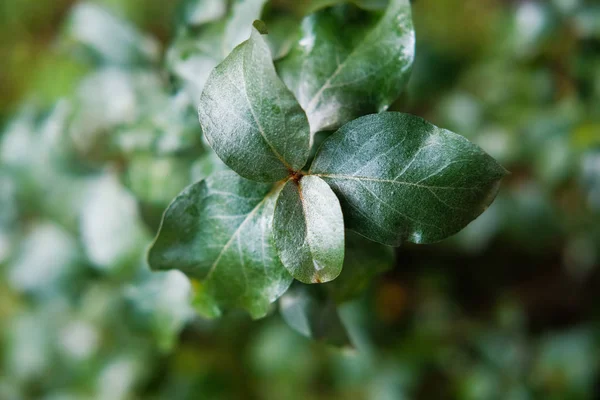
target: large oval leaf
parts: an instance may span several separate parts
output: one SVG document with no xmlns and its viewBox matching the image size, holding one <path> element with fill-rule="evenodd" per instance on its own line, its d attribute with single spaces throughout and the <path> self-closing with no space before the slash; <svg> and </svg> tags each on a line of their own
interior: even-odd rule
<svg viewBox="0 0 600 400">
<path fill-rule="evenodd" d="M 310 173 L 318 175 L 331 185 L 341 202 L 347 227 L 373 240 L 390 245 L 398 245 L 404 240 L 420 243 L 427 243 L 441 240 L 459 231 L 486 209 L 495 197 L 501 179 L 506 173 L 505 169 L 478 147 L 461 136 L 435 126 L 416 116 L 394 112 L 388 112 L 360 118 L 344 126 L 324 142 L 313 162 Z"/>
<path fill-rule="evenodd" d="M 410 4 L 408 0 L 392 0 L 384 14 L 378 19 L 379 13 L 364 11 L 349 5 L 337 6 L 320 11 L 305 18 L 302 24 L 301 37 L 289 54 L 278 63 L 277 67 L 283 80 L 292 90 L 308 115 L 312 132 L 336 128 L 357 117 L 386 109 L 399 95 L 409 77 L 414 57 L 415 36 L 412 21 Z"/>
<path fill-rule="evenodd" d="M 274 217 L 274 235 L 276 247 L 283 263 L 293 277 L 304 283 L 319 283 L 331 281 L 337 277 L 341 270 L 344 258 L 344 226 L 341 208 L 337 198 L 329 186 L 321 179 L 315 176 L 304 176 L 299 181 L 289 180 L 282 190 L 277 201 Z"/>
<path fill-rule="evenodd" d="M 250 38 L 235 49 L 211 74 L 201 97 L 199 107 L 200 122 L 209 143 L 222 160 L 231 168 L 246 178 L 261 181 L 276 181 L 285 178 L 290 172 L 301 169 L 306 163 L 309 153 L 310 134 L 306 116 L 293 95 L 280 80 L 275 71 L 268 46 L 258 31 L 254 29 Z"/>
<path fill-rule="evenodd" d="M 276 300 L 288 287 L 293 280 L 281 263 L 272 244 L 272 224 L 273 212 L 279 188 L 272 185 L 249 181 L 232 172 L 228 171 L 216 173 L 210 177 L 185 189 L 172 203 L 166 211 L 157 237 L 149 253 L 149 264 L 155 270 L 178 269 L 201 281 L 196 288 L 198 293 L 196 305 L 200 312 L 209 317 L 219 316 L 222 309 L 237 307 L 247 309 L 254 318 L 262 317 L 267 313 L 270 303 Z"/>
</svg>

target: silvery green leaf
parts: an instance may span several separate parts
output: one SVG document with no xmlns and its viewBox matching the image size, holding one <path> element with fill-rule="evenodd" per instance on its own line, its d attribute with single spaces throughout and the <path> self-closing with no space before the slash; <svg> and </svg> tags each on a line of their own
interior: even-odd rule
<svg viewBox="0 0 600 400">
<path fill-rule="evenodd" d="M 202 91 L 211 72 L 235 47 L 250 36 L 253 22 L 261 17 L 263 6 L 266 0 L 238 0 L 232 7 L 227 18 L 209 23 L 198 29 L 185 29 L 181 31 L 175 41 L 170 47 L 167 53 L 167 68 L 174 74 L 190 97 L 194 105 L 198 104 Z M 208 0 L 213 3 L 216 0 Z"/>
<path fill-rule="evenodd" d="M 68 129 L 69 135 L 75 149 L 86 158 L 97 161 L 108 155 L 112 143 L 111 136 L 116 128 L 135 123 L 149 110 L 156 110 L 163 106 L 167 100 L 160 76 L 154 72 L 140 69 L 126 70 L 114 67 L 108 67 L 99 69 L 84 79 L 81 83 L 72 101 L 74 114 Z"/>
<path fill-rule="evenodd" d="M 158 234 L 148 256 L 150 266 L 155 270 L 178 269 L 200 282 L 195 285 L 196 295 L 195 306 L 204 316 L 214 317 L 219 316 L 223 309 L 244 308 L 255 318 L 265 316 L 271 303 L 284 293 L 293 279 L 280 262 L 272 242 L 272 222 L 274 206 L 280 187 L 271 184 L 249 181 L 232 172 L 228 171 L 215 173 L 207 179 L 188 187 L 174 200 L 166 211 Z"/>
<path fill-rule="evenodd" d="M 386 110 L 401 92 L 409 77 L 414 57 L 415 36 L 409 0 L 391 0 L 384 14 L 361 10 L 353 6 L 345 5 L 328 8 L 307 16 L 302 23 L 300 38 L 287 56 L 278 62 L 277 67 L 282 79 L 294 93 L 307 115 L 313 132 L 336 128 L 357 117 L 367 114 Z"/>
<path fill-rule="evenodd" d="M 317 340 L 322 340 L 336 346 L 352 346 L 346 329 L 338 313 L 336 304 L 317 288 L 299 284 L 291 287 L 282 297 L 279 302 L 279 308 L 281 316 L 290 327 L 305 337 Z"/>
<path fill-rule="evenodd" d="M 146 203 L 163 207 L 167 206 L 172 199 L 188 185 L 191 183 L 191 161 L 181 157 L 154 157 L 146 155 L 138 155 L 130 158 L 124 176 L 124 183 L 132 192 L 138 200 Z"/>
<path fill-rule="evenodd" d="M 289 0 L 284 0 L 283 3 L 290 3 L 289 6 L 294 10 L 305 15 L 313 13 L 322 9 L 344 3 L 352 3 L 364 9 L 371 10 L 380 10 L 385 8 L 389 2 L 389 0 L 307 0 L 303 1 Z"/>
<path fill-rule="evenodd" d="M 138 315 L 156 336 L 160 349 L 170 350 L 176 342 L 179 333 L 185 324 L 194 315 L 191 306 L 191 288 L 190 281 L 181 272 L 175 270 L 148 274 L 141 282 L 130 285 L 126 291 L 126 296 L 131 303 Z"/>
<path fill-rule="evenodd" d="M 182 19 L 185 24 L 193 26 L 198 26 L 209 22 L 218 20 L 225 16 L 227 9 L 227 0 L 185 0 L 181 6 Z"/>
<path fill-rule="evenodd" d="M 131 25 L 114 16 L 101 6 L 90 3 L 82 2 L 74 7 L 67 24 L 67 39 L 84 47 L 92 56 L 100 61 L 113 64 L 128 65 L 152 62 L 158 61 L 159 55 L 159 46 L 155 40 L 142 34 Z"/>
<path fill-rule="evenodd" d="M 435 126 L 416 116 L 394 112 L 364 116 L 347 124 L 325 141 L 315 158 L 309 173 L 319 176 L 329 184 L 340 199 L 347 227 L 371 239 L 385 244 L 397 246 L 406 240 L 418 243 L 428 243 L 438 241 L 458 232 L 485 210 L 496 196 L 501 179 L 508 172 L 491 157 L 463 137 Z"/>
<path fill-rule="evenodd" d="M 88 193 L 87 200 L 80 215 L 80 234 L 87 256 L 96 268 L 110 272 L 119 272 L 130 269 L 138 264 L 148 240 L 148 233 L 141 219 L 136 199 L 123 187 L 115 176 L 108 174 L 98 178 Z"/>
<path fill-rule="evenodd" d="M 180 85 L 190 97 L 194 105 L 198 104 L 204 86 L 212 70 L 222 61 L 226 54 L 223 54 L 222 45 L 223 36 L 225 29 L 225 21 L 221 21 L 208 24 L 198 31 L 194 31 L 186 30 L 181 32 L 169 48 L 166 55 L 166 65 L 169 70 L 177 79 Z"/>
<path fill-rule="evenodd" d="M 30 230 L 20 243 L 20 247 L 10 264 L 7 273 L 7 277 L 12 287 L 21 292 L 31 292 L 55 295 L 66 287 L 65 282 L 70 280 L 76 273 L 76 267 L 81 260 L 81 256 L 75 238 L 58 225 L 48 222 L 39 222 L 29 228 Z"/>
<path fill-rule="evenodd" d="M 323 283 L 335 279 L 340 273 L 344 258 L 344 228 L 343 217 L 339 201 L 329 186 L 321 179 L 315 176 L 304 176 L 299 181 L 289 180 L 280 192 L 275 209 L 274 222 L 274 234 L 275 244 L 281 260 L 293 277 L 304 283 Z"/>
<path fill-rule="evenodd" d="M 294 97 L 277 76 L 271 58 L 270 50 L 258 30 L 254 29 L 250 38 L 239 46 L 212 72 L 201 97 L 199 108 L 200 121 L 208 142 L 225 164 L 244 177 L 258 181 L 278 181 L 304 166 L 308 158 L 310 134 L 306 116 Z"/>
</svg>

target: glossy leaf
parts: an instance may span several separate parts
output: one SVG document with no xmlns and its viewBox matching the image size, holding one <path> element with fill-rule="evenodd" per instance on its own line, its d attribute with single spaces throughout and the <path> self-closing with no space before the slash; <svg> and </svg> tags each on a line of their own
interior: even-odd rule
<svg viewBox="0 0 600 400">
<path fill-rule="evenodd" d="M 314 160 L 310 173 L 318 175 L 331 185 L 341 202 L 347 227 L 373 240 L 390 245 L 399 245 L 405 240 L 417 243 L 428 243 L 441 240 L 459 231 L 486 209 L 496 196 L 501 178 L 506 174 L 506 170 L 482 150 L 461 136 L 435 126 L 416 116 L 393 112 L 362 117 L 346 125 L 325 141 Z"/>
<path fill-rule="evenodd" d="M 393 267 L 394 263 L 394 252 L 392 247 L 386 246 L 369 240 L 348 230 L 345 237 L 345 257 L 342 271 L 336 279 L 325 286 L 338 304 L 352 300 L 359 296 L 368 286 L 374 278 Z"/>
<path fill-rule="evenodd" d="M 299 181 L 289 180 L 282 189 L 278 198 L 274 218 L 274 239 L 281 260 L 293 277 L 304 283 L 321 283 L 330 281 L 336 278 L 341 270 L 344 258 L 344 228 L 343 217 L 339 201 L 329 186 L 321 179 L 315 176 L 304 176 Z"/>
<path fill-rule="evenodd" d="M 329 8 L 310 15 L 303 20 L 300 39 L 289 54 L 278 63 L 278 70 L 283 80 L 294 93 L 307 114 L 313 132 L 336 128 L 359 116 L 385 110 L 398 97 L 409 77 L 414 57 L 415 37 L 409 0 L 392 0 L 384 14 L 377 20 L 378 13 L 364 11 L 352 6 L 345 5 Z"/>
<path fill-rule="evenodd" d="M 269 304 L 278 298 L 288 287 L 292 279 L 281 263 L 272 244 L 272 220 L 275 203 L 279 188 L 270 184 L 249 181 L 229 171 L 216 173 L 207 179 L 188 187 L 174 200 L 165 213 L 158 235 L 149 253 L 149 265 L 156 270 L 177 269 L 200 281 L 196 286 L 196 308 L 205 315 L 211 317 L 219 316 L 224 308 L 246 308 L 254 318 L 265 316 L 269 308 Z"/>
<path fill-rule="evenodd" d="M 273 65 L 269 48 L 256 28 L 249 39 L 237 48 L 212 72 L 201 97 L 199 108 L 200 121 L 208 142 L 225 164 L 244 177 L 259 181 L 276 181 L 285 178 L 290 172 L 301 169 L 306 163 L 309 153 L 310 134 L 306 117 L 293 95 L 278 78 Z"/>
</svg>

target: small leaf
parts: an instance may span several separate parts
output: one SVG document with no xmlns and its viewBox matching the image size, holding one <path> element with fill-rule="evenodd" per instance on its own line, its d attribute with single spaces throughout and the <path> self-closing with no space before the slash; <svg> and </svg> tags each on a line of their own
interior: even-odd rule
<svg viewBox="0 0 600 400">
<path fill-rule="evenodd" d="M 347 231 L 345 241 L 345 258 L 341 274 L 333 281 L 324 286 L 330 291 L 334 299 L 339 304 L 352 300 L 359 296 L 368 286 L 374 278 L 393 267 L 394 261 L 394 253 L 393 248 L 371 241 L 355 233 Z"/>
<path fill-rule="evenodd" d="M 330 344 L 337 346 L 352 346 L 347 330 L 340 317 L 336 304 L 330 299 L 326 298 L 322 292 L 317 288 L 298 284 L 289 289 L 280 300 L 280 314 L 288 325 L 303 336 L 317 340 L 322 340 Z"/>
<path fill-rule="evenodd" d="M 278 181 L 288 176 L 290 172 L 301 169 L 306 163 L 309 153 L 310 134 L 306 116 L 294 97 L 277 76 L 271 58 L 270 50 L 258 31 L 254 29 L 249 40 L 239 46 L 212 72 L 201 97 L 199 108 L 200 121 L 208 142 L 225 164 L 241 175 L 249 179 L 260 181 Z"/>
<path fill-rule="evenodd" d="M 463 137 L 435 126 L 416 116 L 393 112 L 362 117 L 344 126 L 324 142 L 313 162 L 310 173 L 319 176 L 329 183 L 341 202 L 347 227 L 375 241 L 396 246 L 407 240 L 417 243 L 428 243 L 438 241 L 456 233 L 485 210 L 496 196 L 501 178 L 507 173 L 494 159 Z"/>
<path fill-rule="evenodd" d="M 220 316 L 222 309 L 238 307 L 248 310 L 255 319 L 267 314 L 270 303 L 274 301 L 288 288 L 292 279 L 281 263 L 272 244 L 272 220 L 275 203 L 279 189 L 277 186 L 249 181 L 232 172 L 217 172 L 207 179 L 188 187 L 174 200 L 165 213 L 161 227 L 149 254 L 149 264 L 155 270 L 178 269 L 202 282 L 196 285 L 196 307 L 209 317 Z"/>
<path fill-rule="evenodd" d="M 392 0 L 384 14 L 377 20 L 378 13 L 361 10 L 353 6 L 345 5 L 328 8 L 310 15 L 303 20 L 300 39 L 288 55 L 277 63 L 277 67 L 282 79 L 292 90 L 308 116 L 312 132 L 336 128 L 359 116 L 385 110 L 400 94 L 409 77 L 414 57 L 415 37 L 409 0 Z"/>
<path fill-rule="evenodd" d="M 336 278 L 341 270 L 344 258 L 344 228 L 343 217 L 339 201 L 329 186 L 321 179 L 315 176 L 304 176 L 299 181 L 289 180 L 280 193 L 275 210 L 274 221 L 274 233 L 275 243 L 281 260 L 293 277 L 304 283 L 321 283 L 330 281 Z"/>
</svg>

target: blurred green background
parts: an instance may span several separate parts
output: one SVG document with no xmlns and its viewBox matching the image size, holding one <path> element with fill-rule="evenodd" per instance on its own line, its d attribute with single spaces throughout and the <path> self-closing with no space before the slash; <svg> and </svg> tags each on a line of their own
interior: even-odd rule
<svg viewBox="0 0 600 400">
<path fill-rule="evenodd" d="M 201 319 L 189 307 L 190 283 L 180 272 L 150 273 L 143 258 L 165 206 L 182 188 L 220 166 L 202 142 L 192 100 L 178 89 L 186 70 L 187 35 L 196 35 L 191 14 L 197 1 L 103 0 L 81 3 L 71 0 L 3 0 L 0 9 L 0 399 L 592 399 L 600 397 L 600 5 L 597 1 L 413 0 L 413 14 L 417 35 L 417 59 L 408 88 L 392 109 L 417 114 L 476 142 L 511 171 L 493 205 L 460 234 L 438 245 L 400 247 L 393 268 L 372 280 L 363 296 L 338 308 L 353 345 L 340 348 L 302 337 L 285 323 L 277 310 L 261 321 L 251 321 L 246 314 L 233 312 L 216 321 Z"/>
</svg>

